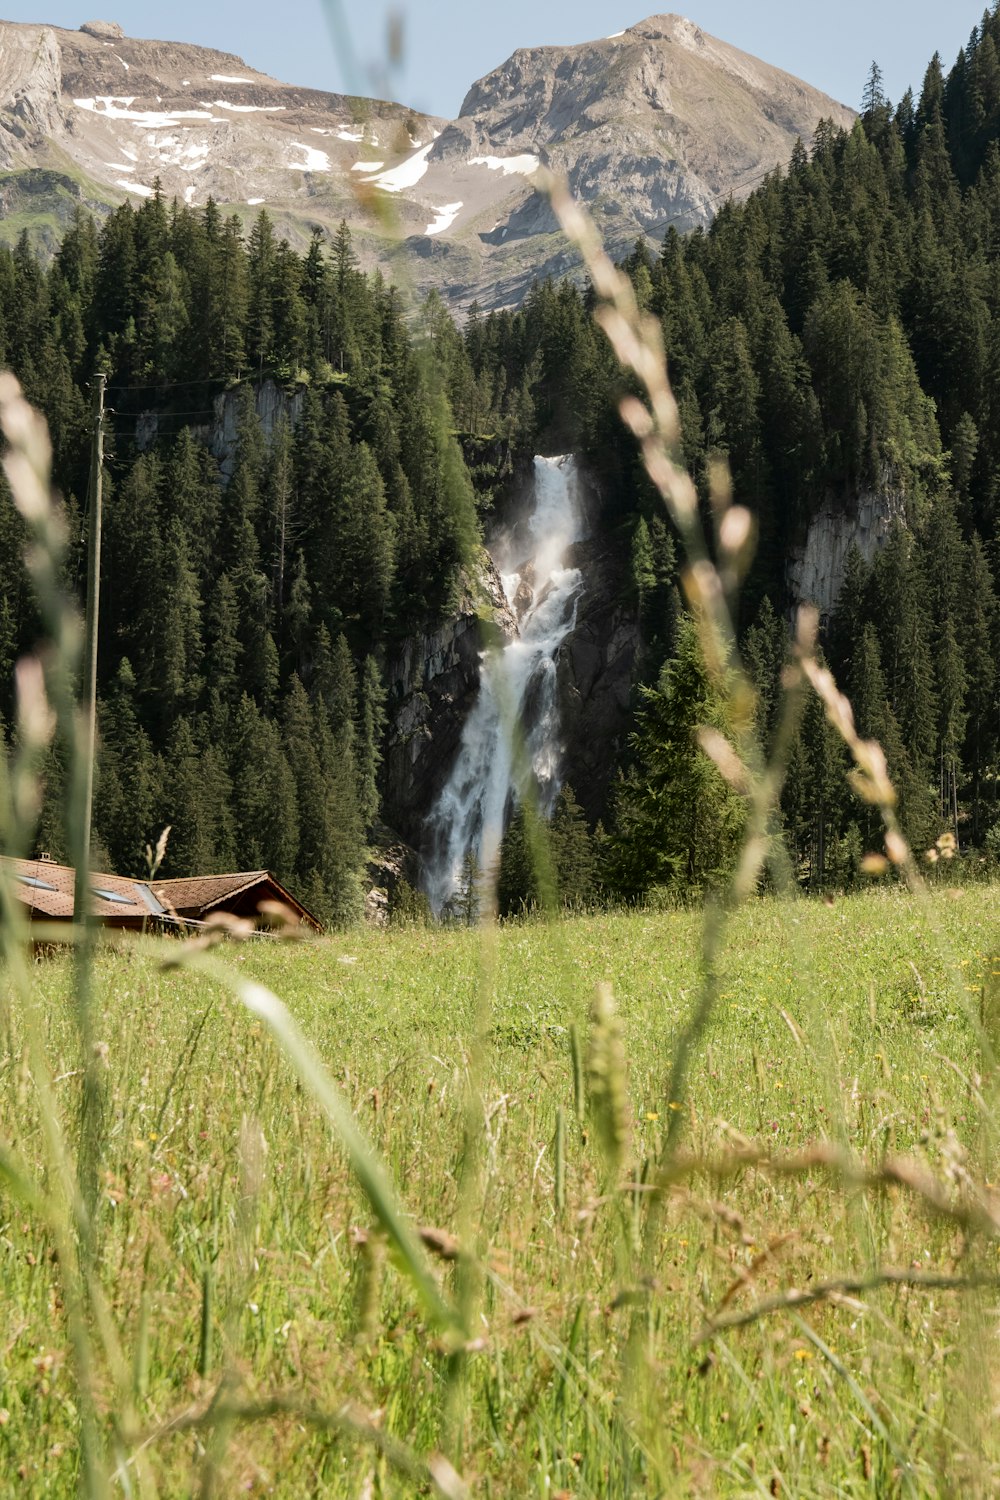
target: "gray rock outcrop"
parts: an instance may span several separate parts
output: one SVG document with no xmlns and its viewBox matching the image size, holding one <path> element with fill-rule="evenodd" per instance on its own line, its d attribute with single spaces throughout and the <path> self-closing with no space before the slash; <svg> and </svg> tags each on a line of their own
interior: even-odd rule
<svg viewBox="0 0 1000 1500">
<path fill-rule="evenodd" d="M 791 554 L 786 569 L 790 595 L 794 604 L 812 603 L 825 618 L 832 613 L 843 581 L 849 550 L 855 545 L 867 563 L 886 543 L 895 525 L 906 520 L 906 497 L 887 477 L 881 489 L 865 489 L 847 501 L 829 500 L 821 506 L 809 523 L 804 543 Z"/>
<path fill-rule="evenodd" d="M 578 544 L 570 561 L 584 572 L 588 584 L 578 607 L 576 628 L 565 644 L 559 663 L 561 724 L 564 747 L 564 780 L 570 784 L 591 825 L 606 814 L 609 785 L 614 766 L 620 761 L 631 722 L 631 706 L 642 643 L 636 608 L 628 593 L 625 561 L 610 550 L 606 541 L 597 537 Z"/>
<path fill-rule="evenodd" d="M 475 577 L 465 580 L 455 614 L 434 630 L 408 639 L 386 668 L 389 726 L 383 766 L 383 817 L 411 843 L 419 847 L 424 820 L 451 767 L 460 742 L 463 726 L 479 690 L 481 653 L 489 643 L 515 637 L 518 622 L 506 602 L 500 578 L 488 554 L 484 553 Z"/>
<path fill-rule="evenodd" d="M 212 401 L 213 419 L 203 424 L 191 423 L 192 434 L 207 447 L 219 464 L 223 481 L 228 483 L 234 469 L 239 437 L 239 423 L 246 387 L 219 393 Z M 263 437 L 269 441 L 279 420 L 283 417 L 293 429 L 300 417 L 304 396 L 304 388 L 300 386 L 291 391 L 268 379 L 253 388 L 253 404 Z M 140 450 L 148 450 L 159 436 L 160 416 L 155 411 L 138 415 L 135 432 L 136 442 Z M 168 411 L 165 416 L 170 432 L 175 424 Z"/>
<path fill-rule="evenodd" d="M 124 29 L 119 23 L 105 20 L 96 20 L 84 23 L 79 29 L 83 33 L 100 40 L 117 40 L 125 37 Z"/>
</svg>

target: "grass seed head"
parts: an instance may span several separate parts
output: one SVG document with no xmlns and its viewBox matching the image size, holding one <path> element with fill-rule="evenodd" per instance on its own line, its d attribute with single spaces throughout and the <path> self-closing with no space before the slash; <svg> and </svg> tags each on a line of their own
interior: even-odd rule
<svg viewBox="0 0 1000 1500">
<path fill-rule="evenodd" d="M 596 987 L 590 1015 L 591 1026 L 587 1062 L 587 1076 L 589 1111 L 592 1125 L 610 1167 L 615 1171 L 620 1170 L 627 1156 L 630 1135 L 627 1093 L 627 1071 L 620 1023 L 610 985 L 603 983 Z"/>
</svg>

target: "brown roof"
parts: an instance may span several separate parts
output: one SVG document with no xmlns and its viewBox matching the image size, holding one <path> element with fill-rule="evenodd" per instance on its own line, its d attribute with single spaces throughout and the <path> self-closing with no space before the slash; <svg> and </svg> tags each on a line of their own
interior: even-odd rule
<svg viewBox="0 0 1000 1500">
<path fill-rule="evenodd" d="M 46 860 L 19 860 L 2 856 L 2 862 L 14 896 L 28 908 L 31 916 L 52 920 L 72 920 L 74 913 L 75 869 Z M 164 916 L 164 909 L 143 882 L 111 875 L 90 873 L 90 886 L 93 898 L 92 913 L 97 919 L 110 924 L 129 925 Z"/>
<path fill-rule="evenodd" d="M 163 907 L 180 915 L 203 917 L 213 910 L 224 910 L 234 902 L 255 912 L 260 901 L 267 900 L 276 901 L 290 908 L 302 922 L 318 931 L 322 929 L 319 921 L 266 869 L 208 876 L 177 878 L 153 881 L 151 890 Z"/>
</svg>

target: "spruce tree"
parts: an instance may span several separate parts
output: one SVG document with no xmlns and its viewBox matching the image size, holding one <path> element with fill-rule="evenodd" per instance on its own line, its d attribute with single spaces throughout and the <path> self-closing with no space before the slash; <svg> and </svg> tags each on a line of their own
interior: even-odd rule
<svg viewBox="0 0 1000 1500">
<path fill-rule="evenodd" d="M 387 721 L 386 708 L 386 695 L 377 661 L 370 655 L 365 658 L 360 687 L 359 718 L 356 738 L 358 762 L 358 804 L 361 821 L 365 828 L 370 828 L 376 819 L 379 808 L 378 773 L 382 758 L 382 745 Z"/>
<path fill-rule="evenodd" d="M 615 791 L 610 878 L 615 889 L 628 899 L 636 899 L 655 885 L 692 893 L 722 884 L 733 870 L 745 823 L 745 803 L 728 785 L 695 740 L 700 725 L 731 733 L 723 703 L 707 676 L 695 627 L 688 618 L 680 624 L 677 657 L 665 666 L 655 689 L 644 689 L 633 744 L 635 763 Z"/>
<path fill-rule="evenodd" d="M 244 693 L 235 711 L 230 747 L 230 768 L 237 862 L 242 869 L 268 869 L 284 882 L 292 880 L 300 838 L 300 814 L 295 783 L 277 725 L 261 713 L 251 698 Z"/>
</svg>

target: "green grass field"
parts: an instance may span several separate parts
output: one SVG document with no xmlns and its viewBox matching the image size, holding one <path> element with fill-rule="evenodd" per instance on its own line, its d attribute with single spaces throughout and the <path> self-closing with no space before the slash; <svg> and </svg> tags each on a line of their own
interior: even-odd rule
<svg viewBox="0 0 1000 1500">
<path fill-rule="evenodd" d="M 1000 972 L 997 889 L 934 893 L 927 911 L 902 893 L 877 890 L 833 904 L 759 902 L 734 918 L 720 979 L 720 1000 L 680 1103 L 665 1094 L 674 1048 L 699 990 L 700 916 L 686 913 L 603 916 L 492 931 L 360 931 L 308 946 L 265 944 L 226 948 L 226 964 L 280 994 L 318 1051 L 389 1170 L 413 1225 L 428 1229 L 433 1272 L 466 1321 L 461 1338 L 433 1326 L 375 1223 L 337 1139 L 260 1022 L 203 975 L 161 967 L 160 948 L 103 952 L 97 963 L 99 1049 L 107 1064 L 94 1253 L 109 1326 L 96 1331 L 93 1389 L 114 1476 L 109 1493 L 375 1496 L 466 1492 L 436 1455 L 444 1453 L 473 1495 L 561 1497 L 728 1495 L 857 1496 L 995 1494 L 1000 1481 L 997 1377 L 992 1085 L 978 1029 Z M 58 1260 L 39 1215 L 0 1190 L 0 1493 L 71 1496 L 79 1481 L 79 1410 Z M 572 1036 L 586 1050 L 590 997 L 601 979 L 614 986 L 627 1062 L 628 1136 L 619 1168 L 609 1169 L 588 1115 L 578 1117 Z M 46 1158 L 20 1011 L 12 1004 L 0 1025 L 0 1135 L 43 1182 Z M 33 965 L 46 1046 L 68 1135 L 73 1140 L 79 1094 L 69 958 Z M 869 1170 L 902 1155 L 937 1186 L 845 1184 L 817 1158 L 783 1172 L 732 1158 L 752 1142 L 780 1159 L 824 1141 L 850 1151 Z M 863 1281 L 875 1270 L 985 1280 L 979 1291 L 908 1285 L 851 1289 L 766 1314 L 766 1300 L 839 1277 Z M 678 1173 L 659 1197 L 650 1190 L 668 1121 L 682 1114 L 681 1149 L 729 1167 Z M 759 1307 L 759 1318 L 700 1338 L 707 1321 Z"/>
</svg>

